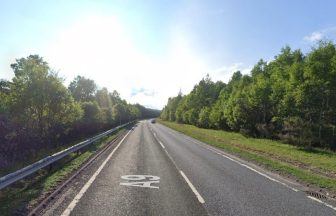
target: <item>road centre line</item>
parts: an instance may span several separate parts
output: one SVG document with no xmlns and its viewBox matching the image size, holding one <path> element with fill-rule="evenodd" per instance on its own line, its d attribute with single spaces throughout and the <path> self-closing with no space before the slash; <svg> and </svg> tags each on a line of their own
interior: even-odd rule
<svg viewBox="0 0 336 216">
<path fill-rule="evenodd" d="M 295 188 L 290 186 L 285 183 L 275 179 L 266 174 L 259 171 L 255 169 L 228 156 L 226 154 L 219 151 L 212 147 L 204 146 L 209 144 L 204 144 L 199 141 L 189 137 L 182 133 L 177 133 L 183 135 L 184 138 L 190 141 L 191 141 L 196 144 L 211 151 L 236 163 L 268 179 L 275 182 L 280 184 L 296 192 L 299 192 L 299 190 Z M 325 202 L 321 201 L 321 200 L 311 196 L 307 196 L 308 198 L 312 200 L 320 203 L 336 211 L 336 207 Z M 174 136 L 177 131 L 170 129 L 173 131 L 171 132 L 169 131 L 170 134 Z"/>
<path fill-rule="evenodd" d="M 165 148 L 165 147 L 163 143 L 159 140 L 156 134 L 157 133 L 152 130 L 152 132 L 154 136 L 164 150 Z"/>
<path fill-rule="evenodd" d="M 199 202 L 203 204 L 205 203 L 205 200 L 203 198 L 198 192 L 194 186 L 187 177 L 181 169 L 180 172 L 180 173 L 189 186 L 196 196 Z"/>
<path fill-rule="evenodd" d="M 176 168 L 180 173 L 188 185 L 196 196 L 199 202 L 203 204 L 205 203 L 205 200 L 203 198 L 191 182 L 187 177 L 182 170 L 178 169 L 180 168 L 178 167 L 173 159 L 165 148 L 163 144 L 156 136 L 155 134 L 155 136 L 157 140 L 160 144 Z"/>
<path fill-rule="evenodd" d="M 230 157 L 214 148 L 213 147 L 205 146 L 203 145 L 207 145 L 209 144 L 204 144 L 201 142 L 192 138 L 190 138 L 184 134 L 182 133 L 179 134 L 183 135 L 187 140 L 191 141 L 196 144 L 211 151 L 228 159 L 256 173 L 270 180 L 280 184 L 296 192 L 299 192 L 299 190 L 293 187 L 292 187 L 285 183 L 275 179 L 266 174 L 259 171 L 253 168 Z M 311 196 L 307 196 L 308 198 L 320 203 L 336 211 L 336 207 L 325 202 L 321 201 L 321 200 Z M 175 133 L 177 132 L 171 129 L 173 131 L 168 133 L 175 135 L 172 133 L 176 132 Z"/>
<path fill-rule="evenodd" d="M 161 141 L 159 141 L 160 144 L 163 149 L 165 149 L 165 147 Z"/>
<path fill-rule="evenodd" d="M 61 215 L 62 216 L 69 216 L 72 211 L 80 200 L 84 194 L 92 184 L 96 178 L 100 173 L 104 167 L 111 158 L 112 156 L 122 143 L 131 131 L 131 129 L 123 138 L 108 156 L 105 160 L 92 176 L 85 184 L 80 191 L 74 198 L 70 204 L 68 206 L 63 212 Z"/>
</svg>

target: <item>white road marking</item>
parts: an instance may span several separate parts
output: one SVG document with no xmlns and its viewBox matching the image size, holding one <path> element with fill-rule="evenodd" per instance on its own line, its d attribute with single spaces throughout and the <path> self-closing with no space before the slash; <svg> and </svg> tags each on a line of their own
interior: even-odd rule
<svg viewBox="0 0 336 216">
<path fill-rule="evenodd" d="M 204 202 L 205 204 L 205 201 L 202 196 L 201 196 L 193 185 L 187 177 L 182 170 L 180 170 L 179 169 L 177 165 L 173 159 L 165 148 L 163 144 L 156 136 L 155 132 L 154 131 L 154 136 L 155 136 L 157 140 L 160 144 L 176 168 L 178 170 L 181 172 L 180 173 L 187 183 L 188 185 L 196 196 L 199 202 L 203 204 Z"/>
<path fill-rule="evenodd" d="M 152 131 L 153 134 L 156 139 L 159 143 L 164 150 L 165 148 L 165 147 L 162 142 L 158 139 L 156 132 Z"/>
<path fill-rule="evenodd" d="M 159 141 L 160 144 L 163 149 L 165 149 L 165 147 L 161 141 Z"/>
<path fill-rule="evenodd" d="M 296 192 L 300 191 L 299 190 L 288 185 L 287 184 L 273 178 L 268 175 L 257 170 L 251 167 L 236 160 L 216 150 L 211 147 L 209 147 L 203 146 L 207 144 L 204 144 L 202 143 L 197 140 L 194 140 L 190 138 L 183 134 L 182 134 L 187 140 L 191 141 L 196 144 L 215 153 L 224 157 L 246 168 L 270 180 L 278 183 Z"/>
<path fill-rule="evenodd" d="M 299 190 L 290 186 L 271 177 L 263 173 L 258 171 L 253 168 L 234 159 L 210 147 L 206 147 L 203 145 L 207 145 L 202 143 L 197 140 L 194 140 L 185 135 L 181 133 L 178 134 L 180 134 L 188 140 L 193 142 L 198 145 L 211 151 L 228 159 L 239 164 L 240 165 L 253 171 L 267 178 L 268 179 L 278 183 L 296 192 L 300 191 Z M 333 206 L 316 198 L 311 196 L 307 196 L 307 197 L 332 209 L 336 211 L 336 207 Z M 197 191 L 185 175 L 184 175 L 183 171 L 180 171 L 182 176 L 183 176 L 193 191 L 196 195 L 197 197 L 197 194 L 204 200 L 199 194 Z M 167 151 L 166 152 L 172 161 L 174 162 L 170 156 Z M 169 131 L 168 133 L 169 133 L 174 136 L 176 135 Z M 169 128 L 167 128 L 173 131 L 174 133 L 178 133 L 177 132 Z"/>
<path fill-rule="evenodd" d="M 122 143 L 131 131 L 132 130 L 130 130 L 119 143 L 114 149 L 108 156 L 98 169 L 89 180 L 82 188 L 69 205 L 64 211 L 61 215 L 62 216 L 68 216 L 75 207 L 84 194 L 88 189 L 105 166 L 112 156 Z"/>
<path fill-rule="evenodd" d="M 144 181 L 142 182 L 126 182 L 120 183 L 120 185 L 127 186 L 139 187 L 148 188 L 159 189 L 159 187 L 157 186 L 153 186 L 150 184 L 159 183 L 159 181 Z"/>
<path fill-rule="evenodd" d="M 155 186 L 153 186 L 150 184 L 159 183 L 160 177 L 156 176 L 148 175 L 125 175 L 120 177 L 125 180 L 127 180 L 130 182 L 121 182 L 120 185 L 126 186 L 143 187 L 148 188 L 152 188 L 159 189 L 159 187 Z M 143 181 L 143 180 L 147 180 L 148 181 Z"/>
<path fill-rule="evenodd" d="M 160 180 L 160 177 L 151 175 L 125 175 L 120 177 L 125 180 L 136 181 L 145 180 L 147 178 L 150 180 Z"/>
<path fill-rule="evenodd" d="M 311 196 L 306 196 L 309 198 L 326 206 L 336 211 L 336 207 L 333 206 L 320 200 L 316 198 Z"/>
<path fill-rule="evenodd" d="M 203 204 L 204 202 L 205 204 L 205 201 L 202 197 L 198 192 L 191 182 L 189 180 L 185 174 L 184 174 L 182 170 L 180 170 L 180 172 L 182 176 L 185 180 L 196 196 L 199 202 Z"/>
<path fill-rule="evenodd" d="M 288 185 L 287 184 L 280 181 L 271 177 L 270 176 L 255 169 L 249 166 L 234 159 L 215 150 L 209 147 L 207 147 L 207 149 L 216 153 L 236 163 L 237 163 L 242 166 L 262 176 L 270 180 L 278 183 L 296 192 L 300 191 L 299 190 Z"/>
</svg>

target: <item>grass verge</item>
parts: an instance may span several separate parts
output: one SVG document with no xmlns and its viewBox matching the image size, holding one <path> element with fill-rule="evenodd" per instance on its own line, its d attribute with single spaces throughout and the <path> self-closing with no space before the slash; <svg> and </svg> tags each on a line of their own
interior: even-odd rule
<svg viewBox="0 0 336 216">
<path fill-rule="evenodd" d="M 159 123 L 199 140 L 216 147 L 223 148 L 227 153 L 232 153 L 240 157 L 256 163 L 265 167 L 270 170 L 279 172 L 280 174 L 290 176 L 303 183 L 327 190 L 335 196 L 336 194 L 336 153 L 330 151 L 318 149 L 308 151 L 294 146 L 271 140 L 264 139 L 248 138 L 238 133 L 228 132 L 219 130 L 205 129 L 198 128 L 191 125 L 181 124 L 159 120 Z"/>
<path fill-rule="evenodd" d="M 32 178 L 29 178 L 14 184 L 14 186 L 7 187 L 0 192 L 0 214 L 5 216 L 8 215 L 27 215 L 28 211 L 31 206 L 35 206 L 40 199 L 42 197 L 46 194 L 51 191 L 56 187 L 93 155 L 96 151 L 102 148 L 114 138 L 116 137 L 118 133 L 122 132 L 124 130 L 120 130 L 120 131 L 102 139 L 89 146 L 86 151 L 78 155 L 74 153 L 70 155 L 66 158 L 57 166 L 50 172 L 43 170 Z"/>
</svg>

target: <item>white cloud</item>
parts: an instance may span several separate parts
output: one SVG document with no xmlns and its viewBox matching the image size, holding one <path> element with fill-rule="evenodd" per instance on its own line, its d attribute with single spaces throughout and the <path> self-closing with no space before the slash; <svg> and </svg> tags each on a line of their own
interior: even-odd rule
<svg viewBox="0 0 336 216">
<path fill-rule="evenodd" d="M 335 39 L 336 37 L 336 27 L 329 27 L 331 28 L 327 28 L 320 30 L 314 32 L 309 35 L 308 35 L 303 38 L 305 42 L 306 41 L 312 43 L 314 43 L 321 40 L 326 39 Z"/>
<path fill-rule="evenodd" d="M 225 66 L 223 66 L 212 71 L 210 74 L 215 80 L 220 80 L 226 83 L 230 80 L 234 72 L 239 71 L 243 74 L 249 74 L 252 68 L 252 66 L 244 66 L 244 64 L 240 62 L 238 62 L 231 65 Z"/>
<path fill-rule="evenodd" d="M 139 50 L 136 45 L 129 30 L 117 17 L 109 15 L 93 15 L 84 17 L 67 25 L 64 29 L 41 45 L 42 47 L 34 52 L 39 54 L 45 58 L 52 68 L 58 71 L 60 76 L 64 77 L 68 84 L 76 75 L 81 75 L 95 80 L 99 87 L 107 87 L 110 91 L 117 90 L 125 100 L 131 103 L 139 103 L 154 108 L 161 108 L 166 104 L 169 97 L 178 95 L 180 88 L 184 94 L 189 93 L 195 84 L 199 82 L 208 72 L 214 80 L 221 80 L 227 83 L 234 72 L 239 70 L 243 73 L 248 73 L 250 68 L 245 66 L 241 63 L 237 63 L 214 70 L 209 69 L 207 64 L 202 57 L 196 54 L 191 45 L 186 34 L 179 29 L 173 28 L 171 31 L 170 39 L 166 41 L 168 49 L 163 56 L 155 56 L 147 55 L 144 50 Z M 26 56 L 31 53 L 27 52 L 18 56 Z"/>
<path fill-rule="evenodd" d="M 77 75 L 82 75 L 95 80 L 100 87 L 107 87 L 110 91 L 115 89 L 119 92 L 123 98 L 132 103 L 138 103 L 158 108 L 162 108 L 167 101 L 168 97 L 176 95 L 181 87 L 183 93 L 188 93 L 196 83 L 205 75 L 208 70 L 202 59 L 195 55 L 183 34 L 176 32 L 172 33 L 168 51 L 164 56 L 153 57 L 145 54 L 145 52 L 138 50 L 127 30 L 117 18 L 113 16 L 94 15 L 82 19 L 71 24 L 58 35 L 49 41 L 45 48 L 45 58 L 50 64 L 54 68 L 69 82 Z M 144 91 L 134 94 L 134 90 L 138 90 L 143 88 Z"/>
<path fill-rule="evenodd" d="M 154 96 L 156 93 L 156 91 L 154 90 L 142 88 L 138 89 L 134 88 L 133 90 L 132 88 L 131 96 L 134 96 L 140 94 L 144 94 L 146 96 Z"/>
<path fill-rule="evenodd" d="M 313 42 L 320 41 L 324 36 L 322 32 L 313 32 L 313 33 L 309 35 L 304 37 L 305 42 L 306 41 Z"/>
</svg>

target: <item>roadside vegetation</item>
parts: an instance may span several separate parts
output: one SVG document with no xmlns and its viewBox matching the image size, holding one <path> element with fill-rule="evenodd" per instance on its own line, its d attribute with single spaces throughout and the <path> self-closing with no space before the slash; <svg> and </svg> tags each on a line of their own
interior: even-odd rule
<svg viewBox="0 0 336 216">
<path fill-rule="evenodd" d="M 336 47 L 333 42 L 321 41 L 306 54 L 303 54 L 301 50 L 292 50 L 288 45 L 272 60 L 268 62 L 261 59 L 253 68 L 250 74 L 243 75 L 240 71 L 235 72 L 228 84 L 220 81 L 214 82 L 207 76 L 198 83 L 188 95 L 179 94 L 169 99 L 161 114 L 162 123 L 174 129 L 210 144 L 224 149 L 229 152 L 259 163 L 269 168 L 294 177 L 299 180 L 322 188 L 326 188 L 336 194 L 336 79 Z"/>
<path fill-rule="evenodd" d="M 65 180 L 96 152 L 107 144 L 116 137 L 118 133 L 122 133 L 125 130 L 121 130 L 111 135 L 100 140 L 91 145 L 84 151 L 81 154 L 73 153 L 54 165 L 51 171 L 47 169 L 41 170 L 38 174 L 23 180 L 11 186 L 0 191 L 0 209 L 1 215 L 27 215 L 30 209 L 35 206 L 46 196 Z"/>
<path fill-rule="evenodd" d="M 283 175 L 288 176 L 308 185 L 318 188 L 324 189 L 325 191 L 330 192 L 336 197 L 336 153 L 331 151 L 318 149 L 310 150 L 279 142 L 265 139 L 247 137 L 235 132 L 230 132 L 219 130 L 199 128 L 195 126 L 166 121 L 159 120 L 159 122 L 173 129 L 209 144 L 216 147 L 221 148 L 228 152 L 250 161 L 254 162 L 265 167 L 270 170 L 278 172 Z"/>
<path fill-rule="evenodd" d="M 17 59 L 15 63 L 11 64 L 14 74 L 12 81 L 0 80 L 0 176 L 12 171 L 16 170 L 50 154 L 65 148 L 83 138 L 88 137 L 126 122 L 137 119 L 154 117 L 159 115 L 159 111 L 146 108 L 138 104 L 130 104 L 121 98 L 117 91 L 109 92 L 106 87 L 99 89 L 93 80 L 78 75 L 67 88 L 64 84 L 64 80 L 58 76 L 40 56 L 36 55 L 31 55 L 26 58 Z"/>
<path fill-rule="evenodd" d="M 308 54 L 303 54 L 301 50 L 292 50 L 288 45 L 272 60 L 268 62 L 261 59 L 253 68 L 250 74 L 243 75 L 240 71 L 235 72 L 227 84 L 220 81 L 214 82 L 207 76 L 199 82 L 189 94 L 185 95 L 179 94 L 175 97 L 170 98 L 160 117 L 165 120 L 194 125 L 203 128 L 207 128 L 238 132 L 247 136 L 281 140 L 285 142 L 311 150 L 315 147 L 336 150 L 336 47 L 334 43 L 320 41 Z"/>
</svg>

